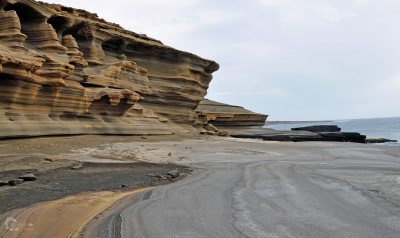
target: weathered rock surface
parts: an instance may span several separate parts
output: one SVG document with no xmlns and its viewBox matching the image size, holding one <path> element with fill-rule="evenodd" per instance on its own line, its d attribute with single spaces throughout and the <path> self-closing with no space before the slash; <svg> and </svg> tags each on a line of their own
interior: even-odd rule
<svg viewBox="0 0 400 238">
<path fill-rule="evenodd" d="M 172 170 L 168 172 L 167 171 L 167 175 L 171 176 L 172 178 L 176 178 L 180 176 L 180 172 L 177 170 Z"/>
<path fill-rule="evenodd" d="M 365 140 L 367 141 L 365 142 L 370 143 L 378 144 L 381 143 L 387 143 L 394 142 L 392 143 L 398 142 L 397 140 L 393 140 L 384 138 L 369 138 Z"/>
<path fill-rule="evenodd" d="M 0 181 L 0 187 L 4 186 L 9 185 L 9 182 L 4 181 Z"/>
<path fill-rule="evenodd" d="M 0 0 L 0 128 L 0 137 L 11 137 L 72 134 L 170 134 L 177 129 L 170 130 L 170 124 L 193 125 L 197 118 L 194 110 L 205 95 L 214 71 L 218 70 L 218 64 L 189 53 L 169 47 L 154 39 L 128 31 L 115 24 L 109 23 L 88 12 L 58 5 L 39 3 L 32 0 Z"/>
<path fill-rule="evenodd" d="M 320 132 L 339 132 L 342 130 L 336 125 L 316 125 L 314 126 L 310 126 L 294 128 L 291 128 L 292 131 L 306 131 L 319 133 Z"/>
<path fill-rule="evenodd" d="M 264 126 L 266 120 L 268 116 L 263 114 L 256 113 L 248 110 L 242 107 L 225 104 L 210 100 L 204 98 L 200 103 L 196 110 L 198 116 L 201 121 L 206 124 L 210 123 L 218 128 L 222 127 L 239 126 Z"/>
<path fill-rule="evenodd" d="M 25 181 L 22 179 L 11 179 L 13 180 L 9 180 L 9 182 L 8 182 L 10 186 L 16 186 L 23 183 Z"/>
<path fill-rule="evenodd" d="M 30 173 L 23 175 L 19 177 L 19 179 L 23 179 L 25 181 L 33 181 L 37 180 L 37 178 L 34 174 Z"/>
<path fill-rule="evenodd" d="M 217 128 L 213 125 L 210 123 L 208 124 L 204 127 L 207 131 L 212 131 L 218 133 L 219 132 L 218 128 Z"/>
<path fill-rule="evenodd" d="M 313 132 L 302 130 L 286 131 L 282 131 L 259 127 L 244 127 L 239 129 L 235 128 L 227 129 L 232 137 L 241 138 L 251 138 L 262 139 L 268 141 L 292 141 L 296 142 L 311 141 L 326 141 L 345 142 L 366 143 L 366 136 L 359 133 L 353 132 Z"/>
<path fill-rule="evenodd" d="M 71 170 L 79 170 L 83 168 L 83 165 L 81 164 L 77 165 L 76 165 L 72 167 L 71 166 Z"/>
</svg>

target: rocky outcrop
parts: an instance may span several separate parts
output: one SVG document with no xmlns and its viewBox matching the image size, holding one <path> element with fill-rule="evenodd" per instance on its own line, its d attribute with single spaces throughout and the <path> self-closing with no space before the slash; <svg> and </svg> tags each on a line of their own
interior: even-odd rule
<svg viewBox="0 0 400 238">
<path fill-rule="evenodd" d="M 396 143 L 399 141 L 390 139 L 382 138 L 368 138 L 367 140 L 366 138 L 366 143 L 374 144 L 389 143 Z"/>
<path fill-rule="evenodd" d="M 249 126 L 264 126 L 268 116 L 263 114 L 256 113 L 248 110 L 242 107 L 225 104 L 210 100 L 204 98 L 200 103 L 196 110 L 199 118 L 202 122 L 207 124 L 210 123 L 215 126 L 219 128 L 226 127 L 233 127 L 240 126 L 238 127 Z"/>
<path fill-rule="evenodd" d="M 157 40 L 125 30 L 116 24 L 109 23 L 88 12 L 58 5 L 40 3 L 30 0 L 0 0 L 0 128 L 0 137 L 78 134 L 171 134 L 177 128 L 170 125 L 191 125 L 198 119 L 194 110 L 206 94 L 213 72 L 219 68 L 217 63 L 203 59 L 195 55 L 166 46 Z"/>
<path fill-rule="evenodd" d="M 232 128 L 229 129 L 229 132 L 232 137 L 241 138 L 249 138 L 262 139 L 268 141 L 291 141 L 295 142 L 314 141 L 322 141 L 343 142 L 366 143 L 366 136 L 356 132 L 338 132 L 342 129 L 336 126 L 330 127 L 318 126 L 301 130 L 284 131 L 269 129 L 270 128 L 254 127 L 242 128 L 239 130 Z M 329 132 L 333 130 L 335 132 Z"/>
<path fill-rule="evenodd" d="M 310 126 L 294 128 L 291 128 L 292 131 L 306 131 L 319 133 L 322 132 L 339 132 L 342 130 L 336 125 L 316 125 L 314 126 Z"/>
</svg>

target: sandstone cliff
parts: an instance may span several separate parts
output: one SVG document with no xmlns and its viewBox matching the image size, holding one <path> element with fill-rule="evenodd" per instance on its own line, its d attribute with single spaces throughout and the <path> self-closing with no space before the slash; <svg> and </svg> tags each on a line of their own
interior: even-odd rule
<svg viewBox="0 0 400 238">
<path fill-rule="evenodd" d="M 115 24 L 109 23 L 88 12 L 58 5 L 47 4 L 28 0 L 0 0 L 0 137 L 76 134 L 168 134 L 172 133 L 171 125 L 193 125 L 197 118 L 195 109 L 206 93 L 214 71 L 218 70 L 218 64 L 189 53 L 169 47 L 154 39 L 128 31 Z"/>
<path fill-rule="evenodd" d="M 219 127 L 256 126 L 264 126 L 268 116 L 263 114 L 256 113 L 239 106 L 230 105 L 206 99 L 203 99 L 199 104 L 196 110 L 199 118 L 205 123 L 210 123 L 215 126 Z"/>
</svg>

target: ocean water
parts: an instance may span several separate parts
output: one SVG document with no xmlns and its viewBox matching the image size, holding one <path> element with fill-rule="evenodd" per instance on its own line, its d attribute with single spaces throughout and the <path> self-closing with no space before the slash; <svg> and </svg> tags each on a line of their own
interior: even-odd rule
<svg viewBox="0 0 400 238">
<path fill-rule="evenodd" d="M 385 143 L 388 145 L 400 146 L 400 117 L 395 117 L 393 118 L 384 118 L 364 119 L 360 119 L 340 120 L 325 122 L 300 123 L 290 124 L 284 124 L 266 125 L 265 127 L 274 129 L 279 130 L 290 130 L 291 128 L 298 127 L 316 125 L 337 125 L 341 128 L 343 132 L 358 132 L 367 136 L 367 138 L 385 138 L 399 141 L 396 143 Z"/>
</svg>

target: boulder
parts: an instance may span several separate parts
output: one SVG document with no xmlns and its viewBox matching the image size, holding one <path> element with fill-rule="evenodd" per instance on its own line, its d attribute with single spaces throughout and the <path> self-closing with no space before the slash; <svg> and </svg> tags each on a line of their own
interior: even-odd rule
<svg viewBox="0 0 400 238">
<path fill-rule="evenodd" d="M 0 181 L 0 187 L 4 186 L 9 185 L 9 182 L 4 181 Z"/>
<path fill-rule="evenodd" d="M 177 170 L 172 170 L 170 171 L 166 174 L 172 177 L 172 178 L 176 178 L 180 176 L 180 172 Z"/>
<path fill-rule="evenodd" d="M 306 131 L 318 133 L 325 132 L 339 132 L 342 130 L 336 125 L 314 125 L 316 126 L 312 126 L 300 127 L 290 129 L 293 131 Z"/>
<path fill-rule="evenodd" d="M 224 137 L 228 137 L 229 135 L 230 134 L 226 131 L 220 131 L 219 130 L 218 135 Z"/>
<path fill-rule="evenodd" d="M 199 132 L 199 133 L 203 135 L 207 135 L 207 130 L 203 129 Z"/>
<path fill-rule="evenodd" d="M 219 131 L 218 128 L 217 128 L 213 125 L 210 123 L 206 125 L 205 128 L 207 131 L 212 131 L 216 133 L 220 132 Z"/>
<path fill-rule="evenodd" d="M 167 180 L 170 179 L 168 178 L 173 176 L 166 176 L 165 176 L 164 175 L 156 177 L 160 180 Z"/>
<path fill-rule="evenodd" d="M 207 131 L 207 133 L 205 134 L 210 135 L 217 135 L 217 133 L 213 131 Z"/>
<path fill-rule="evenodd" d="M 55 162 L 59 160 L 59 158 L 57 157 L 49 157 L 45 158 L 45 161 L 51 162 Z"/>
<path fill-rule="evenodd" d="M 19 177 L 19 179 L 23 179 L 25 181 L 33 181 L 37 180 L 37 178 L 34 174 L 30 173 L 23 175 Z"/>
<path fill-rule="evenodd" d="M 13 180 L 9 180 L 8 184 L 11 186 L 15 186 L 23 183 L 25 181 L 22 179 L 11 179 Z"/>
<path fill-rule="evenodd" d="M 72 167 L 71 166 L 71 170 L 78 170 L 83 168 L 83 165 L 81 164 L 77 165 L 76 165 Z"/>
</svg>

